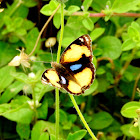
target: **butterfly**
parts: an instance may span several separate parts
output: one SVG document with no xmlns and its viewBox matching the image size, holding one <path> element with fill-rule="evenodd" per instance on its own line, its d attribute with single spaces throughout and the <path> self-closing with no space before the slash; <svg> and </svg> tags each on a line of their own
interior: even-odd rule
<svg viewBox="0 0 140 140">
<path fill-rule="evenodd" d="M 78 38 L 69 45 L 63 52 L 60 58 L 60 63 L 52 62 L 51 63 L 52 68 L 46 70 L 42 75 L 41 81 L 45 84 L 50 84 L 55 87 L 64 89 L 68 92 L 75 95 L 79 95 L 83 93 L 84 93 L 85 90 L 89 88 L 93 81 L 95 77 L 95 68 L 92 62 L 93 57 L 92 52 L 92 43 L 91 39 L 89 35 L 84 35 Z"/>
</svg>

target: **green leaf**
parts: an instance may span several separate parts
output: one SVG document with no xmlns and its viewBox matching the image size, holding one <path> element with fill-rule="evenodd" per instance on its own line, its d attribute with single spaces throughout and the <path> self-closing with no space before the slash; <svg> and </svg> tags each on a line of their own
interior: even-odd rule
<svg viewBox="0 0 140 140">
<path fill-rule="evenodd" d="M 68 1 L 64 4 L 66 4 L 66 7 L 68 7 L 72 5 L 77 5 L 75 6 L 81 7 L 82 3 L 81 0 L 75 0 L 77 1 L 73 0 L 69 0 L 71 1 Z"/>
<path fill-rule="evenodd" d="M 140 103 L 135 101 L 131 101 L 133 102 L 129 102 L 124 105 L 121 110 L 121 114 L 125 117 L 130 118 L 137 118 L 138 117 L 138 113 L 137 115 L 136 110 L 140 108 Z"/>
<path fill-rule="evenodd" d="M 36 84 L 34 89 L 35 95 L 36 100 L 40 101 L 46 92 L 48 92 L 54 90 L 54 87 L 49 85 L 44 85 L 40 82 Z"/>
<path fill-rule="evenodd" d="M 39 140 L 51 140 L 49 138 L 49 134 L 46 132 L 45 132 L 41 134 L 39 138 Z"/>
<path fill-rule="evenodd" d="M 4 92 L 0 98 L 0 104 L 3 103 L 5 103 L 9 101 L 17 94 L 23 89 L 24 83 L 18 82 L 20 81 L 16 81 L 8 87 Z"/>
<path fill-rule="evenodd" d="M 8 39 L 8 42 L 11 43 L 16 43 L 20 40 L 18 36 L 15 36 L 15 34 L 13 35 L 11 34 Z"/>
<path fill-rule="evenodd" d="M 29 54 L 31 52 L 35 45 L 37 38 L 39 34 L 39 32 L 37 28 L 32 28 L 34 29 L 30 30 L 26 37 L 26 44 L 25 42 L 27 53 Z M 40 40 L 37 46 L 36 51 L 38 51 L 40 44 Z"/>
<path fill-rule="evenodd" d="M 61 110 L 60 109 L 59 115 L 60 113 L 60 122 L 63 123 L 67 122 L 67 115 L 65 111 Z"/>
<path fill-rule="evenodd" d="M 19 122 L 20 123 L 27 124 L 31 123 L 33 115 L 33 111 L 32 111 L 28 108 L 19 108 L 21 109 L 16 108 L 18 109 L 13 110 L 15 109 L 11 110 L 9 110 L 3 114 L 1 115 L 12 121 Z"/>
<path fill-rule="evenodd" d="M 4 113 L 5 112 L 10 109 L 11 105 L 6 103 L 5 104 L 1 104 L 0 107 L 0 114 Z"/>
<path fill-rule="evenodd" d="M 38 119 L 46 119 L 47 118 L 48 110 L 48 103 L 46 98 L 45 98 L 42 103 L 40 107 L 38 108 L 37 109 L 38 115 Z"/>
<path fill-rule="evenodd" d="M 121 80 L 121 84 L 119 84 L 119 87 L 121 91 L 124 95 L 130 97 L 128 98 L 132 98 L 132 95 L 134 86 L 134 82 L 130 82 L 126 80 L 126 82 L 122 81 Z M 139 94 L 135 94 L 135 99 L 139 99 Z M 134 71 L 135 74 L 137 74 L 137 68 L 135 73 Z M 129 82 L 129 87 L 128 85 Z M 139 71 L 140 71 L 140 70 L 139 69 Z M 132 73 L 132 72 L 131 71 L 131 73 Z M 139 72 L 138 71 L 138 73 L 139 73 Z M 127 74 L 127 73 L 126 72 L 126 74 Z M 127 78 L 128 78 L 128 77 L 127 76 Z"/>
<path fill-rule="evenodd" d="M 118 120 L 113 120 L 112 124 L 108 126 L 108 127 L 103 130 L 105 134 L 106 133 L 110 133 L 114 135 L 110 137 L 112 137 L 112 140 L 114 139 L 118 139 L 117 138 L 122 136 L 122 131 L 120 129 L 121 125 L 120 122 L 116 121 Z M 111 140 L 111 139 L 110 138 L 110 140 Z"/>
<path fill-rule="evenodd" d="M 15 72 L 15 67 L 5 66 L 6 67 L 2 67 L 0 70 L 0 80 L 1 78 L 0 83 L 0 93 L 13 82 L 14 79 L 11 75 L 12 72 Z"/>
<path fill-rule="evenodd" d="M 5 42 L 0 41 L 0 67 L 2 67 L 2 66 L 7 64 L 17 53 L 16 49 L 18 46 L 17 45 L 9 44 Z"/>
<path fill-rule="evenodd" d="M 59 13 L 57 13 L 54 15 L 53 22 L 54 26 L 58 29 L 60 28 L 61 22 L 61 17 Z"/>
<path fill-rule="evenodd" d="M 90 34 L 90 36 L 93 42 L 95 40 L 104 33 L 105 29 L 106 28 L 97 28 L 93 30 Z"/>
<path fill-rule="evenodd" d="M 128 34 L 129 33 L 124 32 L 126 33 L 122 33 L 122 40 L 125 41 L 130 38 Z"/>
<path fill-rule="evenodd" d="M 19 135 L 21 139 L 29 139 L 30 133 L 30 125 L 29 124 L 25 124 L 17 123 L 16 130 Z"/>
<path fill-rule="evenodd" d="M 131 26 L 129 26 L 128 29 L 128 34 L 133 41 L 138 42 L 140 39 L 140 32 L 138 30 Z"/>
<path fill-rule="evenodd" d="M 124 135 L 125 134 L 126 136 L 130 136 L 128 137 L 132 136 L 130 132 L 131 131 L 129 131 L 132 126 L 132 124 L 124 124 L 126 125 L 122 125 L 121 128 L 121 129 Z"/>
<path fill-rule="evenodd" d="M 106 72 L 104 68 L 103 67 L 99 67 L 96 72 L 97 75 L 101 75 L 105 73 Z"/>
<path fill-rule="evenodd" d="M 68 116 L 68 120 L 72 122 L 73 123 L 76 121 L 77 117 L 77 115 L 75 114 L 69 114 Z"/>
<path fill-rule="evenodd" d="M 84 0 L 83 4 L 82 4 L 84 12 L 85 11 L 87 11 L 91 5 L 93 0 Z"/>
<path fill-rule="evenodd" d="M 34 23 L 32 21 L 25 19 L 24 20 L 24 25 L 23 23 L 21 27 L 25 29 L 26 30 L 32 29 L 34 27 Z"/>
<path fill-rule="evenodd" d="M 87 18 L 83 19 L 82 22 L 85 28 L 91 31 L 92 31 L 94 27 L 94 23 L 92 21 L 88 16 Z"/>
<path fill-rule="evenodd" d="M 31 110 L 28 104 L 28 100 L 29 102 L 30 100 L 28 97 L 24 96 L 19 96 L 19 97 L 11 101 L 9 110 L 7 107 L 7 110 L 5 110 L 1 113 L 0 114 L 1 115 L 12 121 L 13 121 L 24 124 L 28 124 L 32 121 L 33 115 L 34 112 Z M 1 104 L 0 107 L 1 109 Z"/>
<path fill-rule="evenodd" d="M 102 12 L 100 11 L 106 8 L 106 6 L 107 0 L 102 0 L 101 2 L 98 0 L 93 0 L 92 5 L 91 5 L 94 10 L 98 12 Z M 108 0 L 112 3 L 113 3 L 114 0 Z"/>
<path fill-rule="evenodd" d="M 114 60 L 115 59 L 116 59 L 120 56 L 122 51 L 121 50 L 121 43 L 119 39 L 115 37 L 111 36 L 106 36 L 104 37 L 98 41 L 98 47 L 102 49 L 103 51 L 103 52 L 102 56 L 105 57 L 109 57 Z"/>
<path fill-rule="evenodd" d="M 55 124 L 51 123 L 52 122 L 38 121 L 34 126 L 31 133 L 31 140 L 39 140 L 40 136 L 41 138 L 42 133 L 46 133 L 43 131 L 47 130 L 49 133 L 50 134 L 54 134 L 55 136 L 55 130 L 54 132 L 55 128 Z"/>
<path fill-rule="evenodd" d="M 50 140 L 56 140 L 56 136 L 53 134 L 50 135 Z"/>
<path fill-rule="evenodd" d="M 97 87 L 98 92 L 105 92 L 108 88 L 110 84 L 109 83 L 106 78 L 103 77 L 101 78 L 96 79 L 98 80 L 98 89 Z M 102 87 L 102 88 L 101 89 L 101 87 Z"/>
<path fill-rule="evenodd" d="M 94 56 L 98 56 L 102 55 L 103 52 L 101 48 L 95 48 L 94 52 Z"/>
<path fill-rule="evenodd" d="M 92 94 L 98 87 L 98 81 L 95 79 L 88 90 L 87 89 L 83 95 L 84 96 L 86 96 Z"/>
<path fill-rule="evenodd" d="M 37 5 L 39 3 L 37 1 L 33 0 L 24 0 L 22 1 L 25 6 L 29 7 L 33 7 Z"/>
<path fill-rule="evenodd" d="M 16 29 L 15 33 L 19 36 L 23 36 L 27 34 L 26 30 L 21 28 L 17 29 Z"/>
<path fill-rule="evenodd" d="M 140 31 L 140 26 L 137 22 L 133 21 L 131 24 L 131 26 L 137 30 L 138 31 Z"/>
<path fill-rule="evenodd" d="M 71 31 L 71 34 L 75 34 L 75 32 L 74 31 L 72 32 L 72 29 L 77 30 L 77 29 L 80 29 L 84 27 L 83 24 L 81 24 L 81 21 L 83 22 L 83 17 L 80 16 L 79 17 L 76 17 L 76 16 L 71 16 L 68 19 L 66 24 L 67 26 L 65 26 L 65 27 L 67 31 L 66 32 L 67 33 L 66 35 L 66 37 L 68 37 L 68 35 L 67 34 L 68 34 L 68 31 Z M 65 30 L 64 31 L 65 31 Z M 65 33 L 65 32 L 64 32 Z"/>
<path fill-rule="evenodd" d="M 19 72 L 14 72 L 10 74 L 16 79 L 21 82 L 25 82 L 24 83 L 28 82 L 28 80 L 29 80 L 27 75 L 25 73 Z"/>
<path fill-rule="evenodd" d="M 106 72 L 106 78 L 109 82 L 110 81 L 111 84 L 114 84 L 114 78 L 112 73 L 110 72 Z"/>
<path fill-rule="evenodd" d="M 13 27 L 14 25 L 16 29 L 17 28 L 21 27 L 21 25 L 22 25 L 24 20 L 22 19 L 24 18 L 19 17 L 15 17 L 17 18 L 14 18 L 12 23 L 13 25 Z"/>
<path fill-rule="evenodd" d="M 45 7 L 44 5 L 40 11 L 41 13 L 45 15 L 50 16 L 53 12 L 58 6 L 60 4 L 57 2 L 58 1 L 52 0 L 48 3 L 50 4 L 46 4 Z"/>
<path fill-rule="evenodd" d="M 92 61 L 95 67 L 95 71 L 96 70 L 97 64 L 97 58 L 93 56 L 93 61 Z"/>
<path fill-rule="evenodd" d="M 69 7 L 66 12 L 66 13 L 70 15 L 77 11 L 81 10 L 80 9 L 78 6 L 72 5 L 70 6 Z"/>
<path fill-rule="evenodd" d="M 137 127 L 132 126 L 129 131 L 134 138 L 135 136 L 135 139 L 140 139 L 140 135 L 139 128 Z"/>
<path fill-rule="evenodd" d="M 71 37 L 64 37 L 62 43 L 63 47 L 65 47 L 66 48 L 74 39 Z"/>
<path fill-rule="evenodd" d="M 76 132 L 72 134 L 73 133 L 69 133 L 69 134 L 66 140 L 80 140 L 86 135 L 87 131 L 85 130 L 78 130 L 80 131 L 76 131 Z"/>
<path fill-rule="evenodd" d="M 122 45 L 122 51 L 127 51 L 132 49 L 137 46 L 135 45 L 137 44 L 133 41 L 132 40 L 132 39 L 128 39 L 125 41 L 124 42 Z"/>
<path fill-rule="evenodd" d="M 93 115 L 93 119 L 89 124 L 89 126 L 93 129 L 94 129 L 98 130 L 103 129 L 107 127 L 112 124 L 113 120 L 112 116 L 108 113 L 106 112 L 101 112 L 97 113 Z"/>
<path fill-rule="evenodd" d="M 130 82 L 134 80 L 133 73 L 126 71 L 125 72 L 123 76 L 124 77 Z"/>
<path fill-rule="evenodd" d="M 65 121 L 65 125 L 64 123 L 62 127 L 63 129 L 64 130 L 70 130 L 72 127 L 73 123 L 71 121 L 67 121 L 66 123 Z"/>
<path fill-rule="evenodd" d="M 119 13 L 123 13 L 127 12 L 131 10 L 136 10 L 138 5 L 139 5 L 140 1 L 139 3 L 139 0 L 122 0 L 124 1 L 120 0 L 115 0 L 112 6 L 111 10 L 114 12 Z"/>
<path fill-rule="evenodd" d="M 21 4 L 16 10 L 13 14 L 12 17 L 19 17 L 26 18 L 29 12 L 29 8 L 28 8 L 25 6 Z"/>
</svg>

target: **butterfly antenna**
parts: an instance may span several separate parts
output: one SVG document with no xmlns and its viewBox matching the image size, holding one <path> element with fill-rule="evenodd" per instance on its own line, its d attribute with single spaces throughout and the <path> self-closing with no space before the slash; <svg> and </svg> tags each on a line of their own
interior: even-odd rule
<svg viewBox="0 0 140 140">
<path fill-rule="evenodd" d="M 51 55 L 52 59 L 52 63 L 53 61 L 53 54 L 50 42 L 49 42 Z"/>
<path fill-rule="evenodd" d="M 39 61 L 29 59 L 33 62 L 38 62 L 45 63 L 49 63 L 51 62 Z"/>
</svg>

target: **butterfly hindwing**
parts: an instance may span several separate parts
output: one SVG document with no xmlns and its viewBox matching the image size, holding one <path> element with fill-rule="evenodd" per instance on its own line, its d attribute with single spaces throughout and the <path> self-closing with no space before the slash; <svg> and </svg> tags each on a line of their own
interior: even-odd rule
<svg viewBox="0 0 140 140">
<path fill-rule="evenodd" d="M 61 88 L 61 84 L 60 86 L 59 81 L 60 81 L 57 71 L 53 68 L 49 69 L 47 69 L 42 75 L 42 79 L 41 77 L 42 83 L 46 84 L 50 84 L 49 83 L 53 86 L 60 88 Z"/>
<path fill-rule="evenodd" d="M 94 67 L 92 63 L 92 53 L 91 42 L 92 42 L 89 36 L 90 35 L 83 35 L 71 43 L 64 51 L 61 56 L 60 60 L 60 64 L 54 62 L 53 61 L 52 66 L 54 68 L 46 70 L 43 75 L 44 80 L 47 79 L 46 83 L 50 83 L 54 86 L 63 88 L 70 93 L 77 95 L 84 93 L 85 90 L 88 89 L 93 81 L 94 77 Z"/>
</svg>

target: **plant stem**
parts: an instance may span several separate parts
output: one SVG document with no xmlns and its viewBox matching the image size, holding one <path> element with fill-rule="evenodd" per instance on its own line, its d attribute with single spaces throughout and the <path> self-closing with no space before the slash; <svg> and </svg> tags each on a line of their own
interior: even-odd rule
<svg viewBox="0 0 140 140">
<path fill-rule="evenodd" d="M 29 55 L 30 56 L 33 54 L 36 49 L 40 38 L 44 30 L 47 26 L 49 22 L 50 22 L 54 15 L 60 7 L 60 3 L 57 8 L 56 8 L 52 14 L 48 19 L 42 28 L 37 38 L 35 45 L 33 49 Z"/>
<path fill-rule="evenodd" d="M 56 140 L 60 139 L 59 138 L 59 91 L 57 87 L 55 90 L 55 102 L 56 106 L 55 113 L 56 117 L 55 115 L 56 120 L 55 129 Z"/>
<path fill-rule="evenodd" d="M 114 13 L 110 16 L 114 16 L 125 17 L 140 17 L 140 13 Z M 104 13 L 89 13 L 89 17 L 104 17 L 107 15 Z M 84 12 L 76 12 L 71 15 L 73 16 L 83 16 L 84 14 Z"/>
<path fill-rule="evenodd" d="M 32 85 L 32 93 L 33 91 L 32 95 L 34 104 L 34 109 L 33 107 L 34 113 L 34 122 L 35 124 L 37 120 L 37 116 L 36 103 L 36 98 L 34 89 L 35 87 L 36 86 Z"/>
<path fill-rule="evenodd" d="M 11 8 L 11 11 L 9 12 L 9 16 L 11 16 L 17 9 L 23 3 L 22 0 L 15 1 L 15 3 L 13 3 L 13 7 Z M 15 4 L 15 5 L 14 4 Z"/>
<path fill-rule="evenodd" d="M 69 95 L 76 110 L 81 120 L 89 133 L 93 140 L 97 140 L 97 139 L 89 127 L 87 123 L 80 110 L 72 94 L 69 94 Z"/>
<path fill-rule="evenodd" d="M 135 81 L 133 90 L 131 100 L 132 102 L 134 100 L 136 91 L 137 85 L 140 78 L 140 74 L 139 74 L 136 79 Z"/>
<path fill-rule="evenodd" d="M 61 4 L 61 31 L 60 36 L 58 49 L 57 54 L 57 63 L 59 63 L 61 50 L 62 41 L 64 29 L 64 15 L 63 4 Z"/>
<path fill-rule="evenodd" d="M 120 80 L 126 70 L 131 62 L 135 54 L 136 50 L 135 47 L 132 51 L 132 52 L 129 58 L 125 63 L 123 67 L 120 71 L 118 75 L 116 76 L 115 81 L 114 83 L 117 84 Z"/>
<path fill-rule="evenodd" d="M 64 29 L 64 9 L 63 11 L 64 6 L 62 2 L 61 4 L 61 31 L 60 36 L 58 49 L 57 54 L 57 63 L 59 63 L 61 50 L 62 41 Z M 56 101 L 56 125 L 55 129 L 56 135 L 56 140 L 60 139 L 59 138 L 59 91 L 57 87 L 55 91 L 56 98 L 55 103 Z"/>
<path fill-rule="evenodd" d="M 108 60 L 111 64 L 111 69 L 114 69 L 115 68 L 114 63 L 112 59 L 108 57 L 100 57 L 102 58 L 98 58 L 97 61 L 98 63 L 103 60 Z"/>
</svg>

